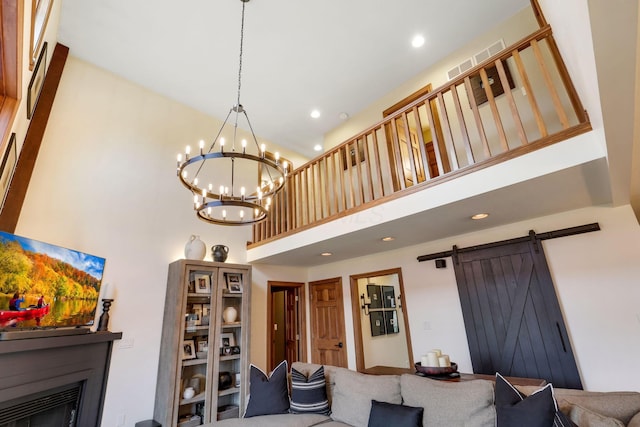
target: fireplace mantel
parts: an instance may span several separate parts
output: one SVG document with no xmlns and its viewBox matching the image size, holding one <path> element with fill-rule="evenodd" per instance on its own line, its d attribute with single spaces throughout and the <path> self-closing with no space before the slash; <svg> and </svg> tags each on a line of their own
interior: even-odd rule
<svg viewBox="0 0 640 427">
<path fill-rule="evenodd" d="M 102 414 L 102 408 L 106 387 L 113 341 L 121 338 L 123 333 L 98 332 L 79 335 L 0 341 L 0 407 L 6 407 L 12 401 L 74 383 L 82 383 L 82 389 L 76 425 L 99 427 Z"/>
</svg>

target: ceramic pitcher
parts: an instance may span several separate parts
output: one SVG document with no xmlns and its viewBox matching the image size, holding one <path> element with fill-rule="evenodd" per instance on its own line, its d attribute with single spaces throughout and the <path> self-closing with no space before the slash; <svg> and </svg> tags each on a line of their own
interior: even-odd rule
<svg viewBox="0 0 640 427">
<path fill-rule="evenodd" d="M 212 247 L 212 257 L 214 261 L 218 262 L 222 262 L 226 261 L 228 254 L 229 249 L 227 246 L 223 245 L 215 245 L 213 246 Z"/>
</svg>

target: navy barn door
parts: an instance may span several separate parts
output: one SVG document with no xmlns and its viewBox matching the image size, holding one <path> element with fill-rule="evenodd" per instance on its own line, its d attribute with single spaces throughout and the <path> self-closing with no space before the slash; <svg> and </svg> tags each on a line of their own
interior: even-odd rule
<svg viewBox="0 0 640 427">
<path fill-rule="evenodd" d="M 582 389 L 582 385 L 558 301 L 540 240 L 535 239 L 480 246 L 476 249 L 457 253 L 454 248 L 453 260 L 474 373 L 493 374 L 499 372 L 503 375 L 546 379 L 556 387 Z"/>
</svg>

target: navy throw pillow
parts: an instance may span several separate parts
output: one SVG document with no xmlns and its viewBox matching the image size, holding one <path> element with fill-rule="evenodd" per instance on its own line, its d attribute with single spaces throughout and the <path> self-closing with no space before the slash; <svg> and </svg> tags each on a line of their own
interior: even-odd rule
<svg viewBox="0 0 640 427">
<path fill-rule="evenodd" d="M 291 406 L 290 411 L 297 414 L 308 413 L 314 413 L 328 415 L 330 411 L 327 397 L 324 371 L 324 367 L 322 366 L 307 377 L 295 369 L 291 368 Z"/>
<path fill-rule="evenodd" d="M 262 415 L 283 414 L 289 412 L 289 399 L 287 379 L 288 367 L 285 359 L 274 369 L 269 377 L 261 370 L 252 364 L 250 366 L 250 383 L 249 387 L 250 393 L 249 400 L 244 418 Z"/>
<path fill-rule="evenodd" d="M 371 409 L 369 417 L 368 427 L 387 427 L 391 426 L 398 427 L 423 427 L 423 418 L 424 408 L 420 407 L 414 407 L 372 400 L 371 405 Z"/>
<path fill-rule="evenodd" d="M 550 383 L 528 396 L 524 395 L 511 384 L 501 375 L 497 372 L 495 387 L 495 401 L 497 420 L 497 427 L 577 427 L 558 409 L 553 391 L 553 387 Z"/>
</svg>

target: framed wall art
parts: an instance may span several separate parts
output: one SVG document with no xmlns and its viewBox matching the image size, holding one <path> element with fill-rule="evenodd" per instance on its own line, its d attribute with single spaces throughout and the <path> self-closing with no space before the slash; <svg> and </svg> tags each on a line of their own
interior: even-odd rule
<svg viewBox="0 0 640 427">
<path fill-rule="evenodd" d="M 0 166 L 0 188 L 2 200 L 0 207 L 0 212 L 1 212 L 7 197 L 17 162 L 16 134 L 12 133 L 3 156 Z"/>
<path fill-rule="evenodd" d="M 41 92 L 45 77 L 47 66 L 46 67 L 47 49 L 48 44 L 46 41 L 43 46 L 37 61 L 28 87 L 27 98 L 27 118 L 31 119 L 34 113 Z"/>
</svg>

